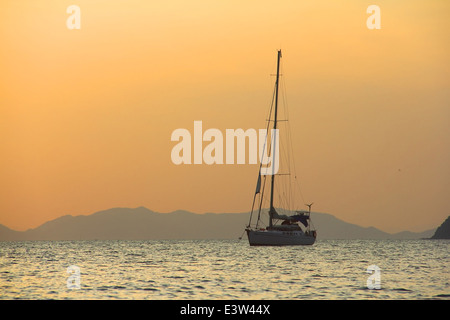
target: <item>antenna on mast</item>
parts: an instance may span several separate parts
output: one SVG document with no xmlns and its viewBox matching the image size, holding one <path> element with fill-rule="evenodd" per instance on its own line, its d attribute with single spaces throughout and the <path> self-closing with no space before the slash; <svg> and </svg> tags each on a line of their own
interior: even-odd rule
<svg viewBox="0 0 450 320">
<path fill-rule="evenodd" d="M 309 208 L 309 215 L 311 212 L 311 206 L 314 204 L 312 203 L 308 204 L 304 204 Z"/>
</svg>

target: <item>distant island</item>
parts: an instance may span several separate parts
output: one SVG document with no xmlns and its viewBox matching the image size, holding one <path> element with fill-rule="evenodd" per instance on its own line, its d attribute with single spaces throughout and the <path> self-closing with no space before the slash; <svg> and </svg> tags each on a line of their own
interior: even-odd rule
<svg viewBox="0 0 450 320">
<path fill-rule="evenodd" d="M 47 222 L 36 228 L 23 231 L 12 230 L 0 224 L 0 241 L 41 240 L 153 240 L 176 239 L 185 240 L 198 239 L 237 239 L 242 235 L 249 218 L 249 213 L 212 213 L 198 214 L 180 210 L 169 213 L 160 213 L 152 211 L 144 207 L 136 208 L 114 208 L 87 215 L 80 215 L 76 216 L 66 215 Z M 343 221 L 330 214 L 312 212 L 312 224 L 318 231 L 318 239 L 418 239 L 429 238 L 434 234 L 436 229 L 429 230 L 419 233 L 406 231 L 393 234 L 385 232 L 373 227 L 363 227 Z M 448 222 L 446 231 L 448 236 Z"/>
<path fill-rule="evenodd" d="M 450 239 L 450 215 L 442 224 L 442 225 L 437 228 L 435 233 L 434 234 L 431 238 L 432 239 Z"/>
</svg>

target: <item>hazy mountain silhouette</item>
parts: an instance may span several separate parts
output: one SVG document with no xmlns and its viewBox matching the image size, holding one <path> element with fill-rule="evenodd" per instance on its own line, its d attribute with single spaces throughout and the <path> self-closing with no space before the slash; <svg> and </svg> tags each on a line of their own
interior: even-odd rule
<svg viewBox="0 0 450 320">
<path fill-rule="evenodd" d="M 93 214 L 75 216 L 67 215 L 47 222 L 36 228 L 25 231 L 14 231 L 0 224 L 0 241 L 26 240 L 112 240 L 116 239 L 120 240 L 163 239 L 236 239 L 242 235 L 249 218 L 249 213 L 213 213 L 197 214 L 181 210 L 169 213 L 157 213 L 143 207 L 137 208 L 115 208 L 97 212 Z M 366 228 L 342 221 L 329 214 L 321 213 L 312 213 L 313 225 L 318 231 L 318 239 L 411 239 L 428 238 L 434 233 L 435 229 L 426 231 L 421 233 L 405 232 L 390 234 L 372 227 Z"/>
</svg>

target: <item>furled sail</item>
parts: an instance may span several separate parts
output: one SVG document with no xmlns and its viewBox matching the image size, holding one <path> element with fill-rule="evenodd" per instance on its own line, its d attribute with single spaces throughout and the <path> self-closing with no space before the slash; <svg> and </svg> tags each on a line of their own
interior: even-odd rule
<svg viewBox="0 0 450 320">
<path fill-rule="evenodd" d="M 257 184 L 255 194 L 256 194 L 260 193 L 261 185 L 261 176 L 260 172 L 259 172 Z"/>
</svg>

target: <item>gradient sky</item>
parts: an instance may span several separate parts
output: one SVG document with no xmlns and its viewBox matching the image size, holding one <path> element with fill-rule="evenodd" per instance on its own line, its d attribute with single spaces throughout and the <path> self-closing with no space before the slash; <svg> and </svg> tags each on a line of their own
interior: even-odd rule
<svg viewBox="0 0 450 320">
<path fill-rule="evenodd" d="M 167 212 L 182 209 L 194 212 L 245 212 L 250 210 L 258 165 L 173 165 L 170 156 L 174 142 L 170 141 L 172 130 L 186 128 L 193 132 L 193 120 L 202 120 L 204 129 L 264 128 L 267 108 L 270 103 L 276 66 L 276 50 L 283 50 L 283 73 L 295 146 L 296 167 L 305 200 L 315 203 L 313 210 L 332 214 L 341 219 L 364 226 L 374 226 L 388 232 L 420 231 L 439 226 L 450 213 L 450 69 L 449 0 L 370 1 L 352 0 L 277 1 L 191 0 L 146 1 L 128 0 L 81 1 L 49 0 L 5 0 L 0 2 L 0 223 L 17 230 L 26 230 L 63 215 L 88 214 L 113 207 L 146 207 L 154 211 Z M 368 30 L 366 7 L 375 3 L 381 7 L 381 30 Z M 73 3 L 81 7 L 81 30 L 68 30 L 66 8 Z"/>
</svg>

